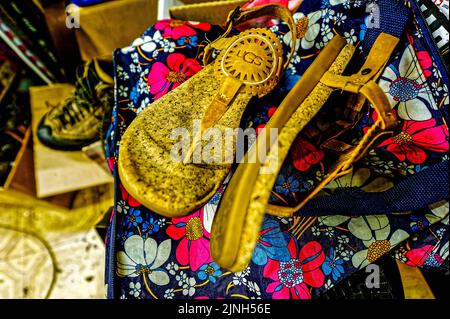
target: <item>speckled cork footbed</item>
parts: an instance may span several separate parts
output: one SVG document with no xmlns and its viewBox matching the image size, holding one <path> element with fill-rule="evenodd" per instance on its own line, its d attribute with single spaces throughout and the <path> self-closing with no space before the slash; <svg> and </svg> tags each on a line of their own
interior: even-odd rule
<svg viewBox="0 0 450 319">
<path fill-rule="evenodd" d="M 234 159 L 236 150 L 236 133 L 235 129 L 239 127 L 244 111 L 253 96 L 261 97 L 268 93 L 275 87 L 293 55 L 293 49 L 284 60 L 282 45 L 276 34 L 266 28 L 250 28 L 233 37 L 223 37 L 210 44 L 220 52 L 215 60 L 183 84 L 154 102 L 137 117 L 127 129 L 122 138 L 119 150 L 118 169 L 122 184 L 135 199 L 153 211 L 167 217 L 180 217 L 200 208 L 214 195 L 228 174 Z M 291 14 L 285 7 L 272 5 L 241 12 L 242 17 L 249 17 L 266 12 L 285 17 L 292 29 L 293 22 Z M 195 125 L 201 127 L 201 131 L 194 129 Z"/>
<path fill-rule="evenodd" d="M 335 37 L 308 69 L 285 99 L 290 101 L 292 95 L 300 97 L 296 102 L 292 116 L 287 119 L 275 115 L 269 122 L 266 127 L 279 129 L 277 142 L 278 146 L 277 152 L 272 147 L 264 162 L 248 163 L 241 163 L 234 174 L 224 194 L 213 223 L 211 235 L 211 253 L 213 260 L 221 266 L 234 272 L 241 271 L 248 265 L 258 238 L 270 195 L 277 176 L 292 144 L 298 134 L 322 107 L 331 95 L 333 89 L 319 82 L 322 75 L 327 71 L 337 75 L 342 73 L 353 55 L 355 48 L 347 44 L 341 37 Z M 260 174 L 260 169 L 270 167 L 270 174 Z M 250 156 L 255 151 L 258 140 L 246 155 Z M 302 88 L 311 88 L 310 94 L 302 94 Z"/>
<path fill-rule="evenodd" d="M 236 151 L 236 132 L 246 107 L 253 96 L 261 97 L 273 90 L 290 61 L 294 53 L 296 35 L 296 27 L 291 13 L 286 7 L 274 4 L 268 4 L 257 8 L 238 9 L 230 13 L 226 30 L 223 35 L 204 48 L 205 62 L 209 62 L 215 49 L 219 53 L 215 60 L 183 84 L 153 103 L 134 120 L 123 135 L 119 150 L 118 169 L 121 182 L 130 194 L 141 203 L 155 212 L 168 217 L 176 217 L 183 216 L 203 206 L 213 196 L 227 176 L 233 162 Z M 284 21 L 295 36 L 288 56 L 284 57 L 282 44 L 276 34 L 267 28 L 253 28 L 243 31 L 237 35 L 229 37 L 233 26 L 258 17 L 267 15 Z M 184 131 L 182 139 L 173 130 Z M 195 121 L 202 129 L 194 129 Z M 216 130 L 206 132 L 211 128 Z"/>
<path fill-rule="evenodd" d="M 145 206 L 158 213 L 169 217 L 182 216 L 202 206 L 212 197 L 228 174 L 231 164 L 202 165 L 177 163 L 172 159 L 170 153 L 175 141 L 170 138 L 171 133 L 174 128 L 185 128 L 192 132 L 193 121 L 202 118 L 221 84 L 219 80 L 214 76 L 214 67 L 210 64 L 176 89 L 156 101 L 133 121 L 126 131 L 121 141 L 118 164 L 121 181 L 129 193 Z M 215 126 L 222 131 L 229 127 L 233 128 L 238 127 L 243 113 L 252 96 L 246 93 L 241 93 L 236 96 L 230 105 L 228 110 Z"/>
</svg>

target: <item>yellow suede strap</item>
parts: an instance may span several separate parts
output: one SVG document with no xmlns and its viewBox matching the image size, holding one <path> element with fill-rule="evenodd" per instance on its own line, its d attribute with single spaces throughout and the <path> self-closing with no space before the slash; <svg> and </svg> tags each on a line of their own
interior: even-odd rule
<svg viewBox="0 0 450 319">
<path fill-rule="evenodd" d="M 320 82 L 332 88 L 357 94 L 370 103 L 374 108 L 378 115 L 378 119 L 367 131 L 359 143 L 355 146 L 339 144 L 339 141 L 333 141 L 335 148 L 341 151 L 342 153 L 321 182 L 314 189 L 311 193 L 295 207 L 289 207 L 273 205 L 269 204 L 267 210 L 269 214 L 277 216 L 286 217 L 291 216 L 302 207 L 324 187 L 330 182 L 338 177 L 349 173 L 352 169 L 352 163 L 360 159 L 368 150 L 381 136 L 392 133 L 392 129 L 396 126 L 397 122 L 392 113 L 390 104 L 384 92 L 375 81 L 380 75 L 399 41 L 399 39 L 385 33 L 381 33 L 375 42 L 370 52 L 366 61 L 358 73 L 348 76 L 337 75 L 329 72 L 325 73 L 321 79 Z"/>
<path fill-rule="evenodd" d="M 292 47 L 289 55 L 283 66 L 285 70 L 290 62 L 295 52 L 297 37 L 297 29 L 291 13 L 287 7 L 274 4 L 269 4 L 263 6 L 241 10 L 239 6 L 235 10 L 230 12 L 228 18 L 225 32 L 218 38 L 207 46 L 204 51 L 204 63 L 205 65 L 209 63 L 214 49 L 219 50 L 226 48 L 230 45 L 231 38 L 227 38 L 234 27 L 249 20 L 265 16 L 269 16 L 280 19 L 286 23 L 292 33 Z"/>
</svg>

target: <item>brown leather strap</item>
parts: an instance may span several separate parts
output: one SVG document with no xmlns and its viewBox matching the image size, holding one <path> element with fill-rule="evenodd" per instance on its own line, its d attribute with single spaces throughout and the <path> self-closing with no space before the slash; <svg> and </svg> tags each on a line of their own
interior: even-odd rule
<svg viewBox="0 0 450 319">
<path fill-rule="evenodd" d="M 344 154 L 337 160 L 336 164 L 339 166 L 341 161 L 344 163 L 340 170 L 346 170 L 350 168 L 352 164 L 356 159 L 361 157 L 373 142 L 375 137 L 382 133 L 386 134 L 388 130 L 392 129 L 396 126 L 397 122 L 391 111 L 390 104 L 383 90 L 373 81 L 370 81 L 362 87 L 359 91 L 373 106 L 378 115 L 378 119 L 367 131 L 358 145 L 348 153 Z"/>
<path fill-rule="evenodd" d="M 346 146 L 345 151 L 358 152 L 367 149 L 374 141 L 374 136 L 379 136 L 380 131 L 390 130 L 396 125 L 396 121 L 391 112 L 390 105 L 384 93 L 381 89 L 373 80 L 378 78 L 388 61 L 399 40 L 397 38 L 385 33 L 381 33 L 370 52 L 366 61 L 358 73 L 350 76 L 345 76 L 337 75 L 327 72 L 320 81 L 330 87 L 358 94 L 358 105 L 364 101 L 368 100 L 373 106 L 378 115 L 378 119 L 371 129 L 369 129 L 357 147 L 347 148 Z M 324 143 L 323 147 L 339 145 L 341 142 L 335 139 L 329 139 Z M 362 157 L 362 154 L 356 155 L 355 153 L 355 157 Z M 342 146 L 339 149 L 344 150 Z"/>
<path fill-rule="evenodd" d="M 242 9 L 238 7 L 230 13 L 228 17 L 225 31 L 221 36 L 204 48 L 204 64 L 206 65 L 211 59 L 213 49 L 217 49 L 220 50 L 228 46 L 227 37 L 235 26 L 247 21 L 264 16 L 270 16 L 281 19 L 282 21 L 286 22 L 292 34 L 292 47 L 289 55 L 283 66 L 285 70 L 288 66 L 295 52 L 295 48 L 297 39 L 297 29 L 291 13 L 287 7 L 275 4 L 270 4 L 254 8 Z"/>
<path fill-rule="evenodd" d="M 388 34 L 382 34 L 375 42 L 373 48 L 369 53 L 370 54 L 358 73 L 350 76 L 338 76 L 331 74 L 326 74 L 323 79 L 329 86 L 341 89 L 345 87 L 347 91 L 357 93 L 362 84 L 366 83 L 372 79 L 377 79 L 384 68 L 395 47 L 398 42 L 398 39 Z M 341 125 L 342 129 L 336 134 L 320 145 L 321 148 L 330 150 L 337 153 L 342 153 L 342 150 L 354 149 L 354 147 L 339 140 L 339 137 L 352 128 L 361 115 L 362 106 L 367 103 L 367 98 L 362 94 L 349 96 L 349 102 L 346 106 L 342 116 L 348 121 Z"/>
</svg>

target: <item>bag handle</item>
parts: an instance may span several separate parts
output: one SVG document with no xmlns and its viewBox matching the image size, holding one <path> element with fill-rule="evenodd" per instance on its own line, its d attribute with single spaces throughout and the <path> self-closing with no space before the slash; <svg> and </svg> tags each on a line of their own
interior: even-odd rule
<svg viewBox="0 0 450 319">
<path fill-rule="evenodd" d="M 337 194 L 332 194 L 328 196 L 323 196 L 312 199 L 296 213 L 305 216 L 312 215 L 316 216 L 331 215 L 348 215 L 357 214 L 358 216 L 382 214 L 393 214 L 401 212 L 416 211 L 429 205 L 449 198 L 449 161 L 445 160 L 415 174 L 400 182 L 393 188 L 382 192 L 374 193 L 367 192 L 357 189 L 343 190 Z M 430 192 L 430 185 L 433 185 L 433 190 Z"/>
<path fill-rule="evenodd" d="M 361 44 L 364 52 L 369 53 L 372 47 L 381 33 L 386 33 L 400 39 L 403 33 L 410 16 L 410 8 L 404 5 L 404 0 L 378 0 L 371 2 L 367 1 L 367 8 L 372 10 L 370 25 L 369 23 L 364 39 Z"/>
</svg>

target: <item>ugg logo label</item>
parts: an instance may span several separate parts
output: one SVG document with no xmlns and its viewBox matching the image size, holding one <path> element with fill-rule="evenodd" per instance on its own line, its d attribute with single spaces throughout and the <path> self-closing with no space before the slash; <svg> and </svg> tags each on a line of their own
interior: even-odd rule
<svg viewBox="0 0 450 319">
<path fill-rule="evenodd" d="M 246 62 L 252 64 L 254 64 L 258 66 L 262 65 L 263 61 L 264 61 L 263 59 L 252 52 L 240 50 L 237 53 L 237 57 L 243 58 L 242 59 Z"/>
<path fill-rule="evenodd" d="M 276 85 L 279 74 L 281 57 L 283 52 L 281 43 L 275 34 L 269 30 L 261 29 L 249 29 L 234 38 L 230 45 L 225 49 L 221 51 L 215 63 L 215 70 L 216 76 L 221 80 L 223 76 L 232 77 L 240 81 L 243 85 L 239 90 L 254 95 L 262 96 L 270 91 Z"/>
<path fill-rule="evenodd" d="M 237 39 L 226 52 L 222 61 L 222 68 L 226 74 L 233 76 L 244 82 L 244 83 L 253 85 L 267 81 L 271 77 L 276 66 L 275 54 L 275 50 L 270 41 L 263 36 L 259 35 L 248 35 Z"/>
</svg>

